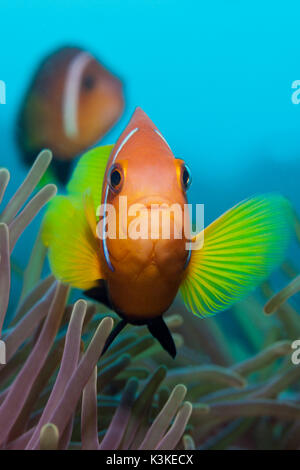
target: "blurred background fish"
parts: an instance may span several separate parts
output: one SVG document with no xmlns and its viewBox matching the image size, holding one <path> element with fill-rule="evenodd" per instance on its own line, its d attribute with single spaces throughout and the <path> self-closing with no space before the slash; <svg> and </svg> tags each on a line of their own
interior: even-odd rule
<svg viewBox="0 0 300 470">
<path fill-rule="evenodd" d="M 121 81 L 109 71 L 90 53 L 78 47 L 64 47 L 55 51 L 44 60 L 37 70 L 23 100 L 17 123 L 17 139 L 25 162 L 30 165 L 34 160 L 38 152 L 44 148 L 50 148 L 54 155 L 54 160 L 52 166 L 53 175 L 47 174 L 47 179 L 54 179 L 55 175 L 62 184 L 67 182 L 72 166 L 72 160 L 83 151 L 100 140 L 112 127 L 118 120 L 123 112 L 124 102 Z"/>
</svg>

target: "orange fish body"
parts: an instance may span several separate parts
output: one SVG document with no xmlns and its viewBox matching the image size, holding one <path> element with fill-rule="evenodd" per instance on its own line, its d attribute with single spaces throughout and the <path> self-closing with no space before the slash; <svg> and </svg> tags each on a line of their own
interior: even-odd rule
<svg viewBox="0 0 300 470">
<path fill-rule="evenodd" d="M 26 160 L 31 163 L 34 156 L 43 148 L 49 148 L 53 153 L 55 160 L 61 163 L 63 169 L 63 163 L 69 161 L 103 137 L 118 119 L 123 111 L 122 83 L 102 66 L 100 62 L 89 53 L 79 48 L 73 47 L 64 47 L 55 52 L 45 59 L 37 71 L 29 88 L 23 103 L 18 122 L 18 141 Z"/>
<path fill-rule="evenodd" d="M 44 220 L 42 238 L 49 251 L 49 258 L 52 271 L 58 279 L 84 291 L 86 295 L 105 304 L 116 311 L 122 319 L 110 335 L 104 351 L 127 323 L 146 324 L 150 332 L 174 358 L 176 353 L 175 343 L 162 317 L 179 291 L 187 308 L 198 316 L 207 317 L 228 308 L 256 287 L 282 262 L 290 236 L 292 223 L 292 210 L 288 201 L 278 194 L 271 194 L 255 196 L 239 203 L 192 238 L 190 232 L 186 192 L 191 182 L 190 172 L 183 160 L 175 158 L 166 140 L 142 110 L 138 107 L 124 132 L 114 146 L 98 147 L 86 153 L 78 162 L 67 188 L 67 196 L 57 196 L 51 203 Z"/>
<path fill-rule="evenodd" d="M 109 159 L 102 194 L 102 204 L 108 203 L 115 207 L 118 221 L 119 215 L 118 209 L 120 196 L 126 197 L 128 208 L 135 204 L 143 204 L 148 210 L 144 215 L 149 221 L 148 239 L 118 238 L 105 240 L 109 259 L 106 260 L 102 245 L 102 252 L 105 261 L 108 289 L 112 303 L 115 309 L 125 314 L 128 319 L 134 321 L 140 321 L 161 315 L 171 304 L 178 290 L 182 278 L 183 270 L 188 254 L 185 246 L 187 241 L 183 233 L 181 239 L 174 239 L 174 231 L 170 233 L 170 239 L 152 239 L 150 231 L 150 212 L 152 204 L 167 205 L 178 204 L 183 211 L 187 199 L 181 180 L 183 161 L 175 159 L 168 145 L 158 130 L 142 110 L 138 108 L 129 124 L 118 140 Z M 113 164 L 120 173 L 122 180 L 120 190 L 116 193 L 109 188 L 108 177 L 108 171 Z M 128 227 L 135 217 L 128 216 Z M 113 270 L 108 267 L 113 265 Z"/>
</svg>

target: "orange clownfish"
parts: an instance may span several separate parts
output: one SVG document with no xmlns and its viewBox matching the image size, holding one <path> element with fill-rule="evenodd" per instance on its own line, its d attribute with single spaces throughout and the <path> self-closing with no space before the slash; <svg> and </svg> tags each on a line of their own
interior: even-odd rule
<svg viewBox="0 0 300 470">
<path fill-rule="evenodd" d="M 142 110 L 138 107 L 124 132 L 115 145 L 95 148 L 82 156 L 67 187 L 68 195 L 54 198 L 45 216 L 42 236 L 45 244 L 49 249 L 49 258 L 52 271 L 58 279 L 82 290 L 89 296 L 105 304 L 118 313 L 122 319 L 109 337 L 106 348 L 118 333 L 127 323 L 147 325 L 151 333 L 174 358 L 176 353 L 174 341 L 163 319 L 163 314 L 170 306 L 179 291 L 187 308 L 198 316 L 206 317 L 228 308 L 261 283 L 282 260 L 287 246 L 292 224 L 292 211 L 289 203 L 282 195 L 272 194 L 252 197 L 235 206 L 190 240 L 180 224 L 182 220 L 169 209 L 174 204 L 181 210 L 187 202 L 187 190 L 191 181 L 190 171 L 183 160 L 175 158 L 165 138 Z M 164 217 L 154 217 L 157 231 L 150 230 L 148 222 L 158 209 L 167 212 L 172 223 L 168 237 L 163 237 Z M 116 223 L 111 237 L 104 236 L 110 221 Z M 204 234 L 204 244 L 199 243 L 198 249 L 190 249 L 203 239 Z M 141 208 L 138 218 L 132 207 Z M 127 204 L 126 213 L 121 207 L 125 199 Z M 142 237 L 140 228 L 143 223 L 146 228 Z M 109 207 L 114 217 L 108 217 Z"/>
<path fill-rule="evenodd" d="M 54 158 L 52 166 L 55 173 L 59 180 L 64 183 L 68 180 L 72 159 L 102 138 L 111 128 L 122 114 L 124 104 L 121 81 L 113 75 L 93 56 L 88 52 L 76 47 L 63 47 L 53 53 L 42 62 L 35 74 L 23 101 L 17 124 L 17 139 L 26 162 L 31 165 L 38 152 L 44 148 L 48 148 L 53 152 Z"/>
</svg>

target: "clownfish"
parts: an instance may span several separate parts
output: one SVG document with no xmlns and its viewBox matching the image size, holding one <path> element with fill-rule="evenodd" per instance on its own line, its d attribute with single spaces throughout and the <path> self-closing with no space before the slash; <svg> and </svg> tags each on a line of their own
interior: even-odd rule
<svg viewBox="0 0 300 470">
<path fill-rule="evenodd" d="M 227 309 L 260 284 L 283 259 L 291 233 L 292 223 L 292 211 L 289 201 L 279 194 L 271 194 L 254 196 L 238 204 L 223 214 L 209 226 L 192 237 L 178 228 L 180 219 L 174 215 L 169 216 L 173 223 L 169 238 L 162 236 L 163 221 L 161 217 L 155 219 L 158 229 L 154 235 L 146 231 L 146 236 L 129 236 L 120 213 L 121 197 L 126 199 L 128 208 L 142 205 L 142 215 L 137 220 L 129 208 L 126 214 L 128 226 L 134 229 L 149 218 L 150 211 L 162 206 L 166 212 L 172 203 L 182 210 L 187 202 L 187 191 L 191 182 L 191 172 L 183 160 L 175 157 L 162 134 L 141 109 L 137 108 L 128 125 L 114 146 L 99 147 L 91 150 L 81 157 L 68 184 L 66 196 L 58 195 L 51 201 L 43 222 L 42 239 L 48 250 L 50 265 L 55 276 L 60 280 L 84 291 L 86 295 L 105 304 L 118 313 L 121 319 L 108 339 L 105 350 L 125 324 L 146 324 L 152 334 L 174 358 L 176 354 L 175 344 L 162 316 L 170 306 L 179 291 L 188 310 L 201 317 L 207 317 Z M 107 215 L 109 208 L 113 208 L 116 226 L 115 236 L 107 237 L 101 235 L 110 220 Z M 198 249 L 191 249 L 191 242 L 197 245 L 197 241 L 201 242 Z M 102 219 L 98 212 L 99 205 L 102 209 Z"/>
<path fill-rule="evenodd" d="M 63 47 L 53 53 L 44 60 L 36 72 L 23 100 L 17 123 L 17 139 L 26 163 L 31 165 L 40 149 L 48 148 L 52 151 L 54 158 L 52 165 L 55 174 L 60 182 L 65 183 L 70 175 L 72 159 L 97 142 L 107 133 L 120 117 L 123 111 L 124 103 L 121 81 L 113 75 L 90 53 L 77 47 Z"/>
</svg>

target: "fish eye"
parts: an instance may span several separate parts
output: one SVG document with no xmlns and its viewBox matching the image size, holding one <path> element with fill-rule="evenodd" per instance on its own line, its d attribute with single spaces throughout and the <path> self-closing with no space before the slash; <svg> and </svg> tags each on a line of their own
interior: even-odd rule
<svg viewBox="0 0 300 470">
<path fill-rule="evenodd" d="M 95 85 L 95 80 L 93 76 L 91 75 L 87 75 L 83 78 L 82 85 L 85 90 L 89 91 L 93 89 Z"/>
<path fill-rule="evenodd" d="M 191 172 L 188 166 L 184 164 L 182 167 L 181 175 L 181 179 L 182 185 L 185 191 L 187 191 L 189 188 L 191 184 L 192 180 Z"/>
<path fill-rule="evenodd" d="M 123 180 L 123 176 L 121 168 L 117 165 L 113 165 L 109 171 L 108 176 L 108 183 L 111 189 L 115 192 L 116 192 L 120 191 L 122 184 Z"/>
</svg>

